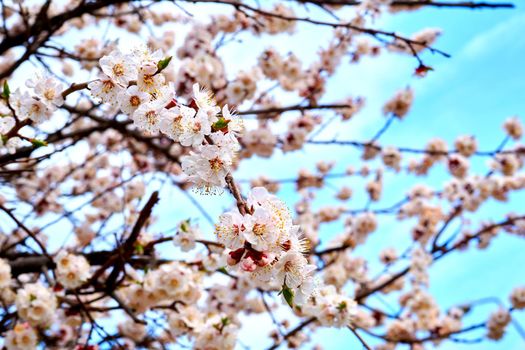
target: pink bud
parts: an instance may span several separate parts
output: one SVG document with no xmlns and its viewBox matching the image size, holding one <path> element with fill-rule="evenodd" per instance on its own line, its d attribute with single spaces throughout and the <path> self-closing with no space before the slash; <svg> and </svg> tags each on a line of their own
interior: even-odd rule
<svg viewBox="0 0 525 350">
<path fill-rule="evenodd" d="M 243 259 L 241 263 L 241 268 L 245 271 L 249 272 L 253 272 L 256 268 L 257 266 L 253 260 L 253 259 L 249 257 L 244 259 Z"/>
</svg>

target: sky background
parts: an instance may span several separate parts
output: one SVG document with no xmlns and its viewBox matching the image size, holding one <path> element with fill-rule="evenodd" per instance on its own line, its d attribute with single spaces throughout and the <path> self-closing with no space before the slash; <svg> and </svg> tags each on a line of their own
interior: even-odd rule
<svg viewBox="0 0 525 350">
<path fill-rule="evenodd" d="M 415 90 L 415 103 L 404 121 L 395 120 L 391 127 L 381 138 L 381 144 L 421 148 L 433 137 L 441 137 L 451 146 L 457 135 L 474 134 L 481 150 L 494 150 L 505 136 L 501 126 L 505 119 L 514 115 L 525 117 L 525 40 L 523 36 L 525 25 L 525 3 L 521 0 L 513 0 L 518 8 L 510 10 L 427 9 L 382 17 L 374 26 L 408 35 L 428 27 L 439 27 L 444 31 L 434 46 L 453 55 L 450 59 L 430 54 L 423 54 L 424 62 L 436 69 L 423 79 L 412 76 L 417 63 L 413 57 L 386 52 L 378 57 L 365 57 L 358 65 L 344 62 L 328 83 L 326 95 L 321 102 L 327 103 L 336 102 L 349 96 L 365 96 L 367 106 L 348 123 L 336 123 L 324 130 L 316 139 L 369 140 L 386 121 L 381 110 L 384 103 L 399 89 L 409 85 Z M 525 285 L 525 241 L 516 237 L 502 234 L 485 250 L 451 254 L 431 268 L 430 290 L 444 310 L 451 306 L 486 297 L 500 296 L 507 306 L 507 297 L 514 286 Z M 233 43 L 220 50 L 231 78 L 238 69 L 247 69 L 256 63 L 256 58 L 265 47 L 273 45 L 283 54 L 293 50 L 305 64 L 313 61 L 319 48 L 327 46 L 332 30 L 301 23 L 295 35 L 263 36 L 254 41 L 242 36 L 242 42 Z M 234 176 L 238 179 L 249 179 L 262 174 L 274 179 L 295 177 L 301 167 L 313 171 L 317 160 L 333 160 L 337 162 L 334 172 L 342 172 L 349 165 L 360 166 L 360 151 L 353 148 L 311 145 L 300 151 L 284 154 L 278 153 L 271 159 L 254 158 L 244 161 Z M 369 259 L 371 273 L 379 271 L 378 254 L 384 247 L 393 246 L 403 250 L 409 244 L 412 221 L 398 222 L 391 216 L 381 216 L 377 231 L 353 254 Z M 387 172 L 382 200 L 370 208 L 383 208 L 398 202 L 414 183 L 421 182 L 438 189 L 448 177 L 441 164 L 434 168 L 429 177 L 422 178 Z M 176 189 L 162 191 L 164 200 L 156 207 L 159 232 L 172 227 L 180 220 L 201 217 L 189 200 Z M 523 214 L 524 193 L 515 193 L 507 203 L 486 203 L 476 215 L 470 215 L 473 230 L 478 227 L 480 219 L 502 220 L 506 212 L 513 211 Z M 525 341 L 511 324 L 502 342 L 465 345 L 444 342 L 440 349 L 512 350 L 525 349 Z M 322 329 L 314 336 L 311 344 L 320 343 L 327 349 L 360 349 L 361 345 L 348 330 Z M 246 331 L 240 334 L 241 342 L 256 350 L 271 344 L 265 338 L 272 322 L 266 314 L 247 321 Z M 346 178 L 329 181 L 331 186 L 349 185 L 356 194 L 347 204 L 350 209 L 362 209 L 366 203 L 363 179 Z M 221 196 L 203 198 L 193 194 L 214 219 L 232 205 L 232 198 L 226 193 Z M 478 307 L 465 321 L 465 325 L 476 324 L 497 307 L 494 303 Z M 282 186 L 279 196 L 292 208 L 298 197 L 294 184 Z M 187 5 L 187 9 L 198 17 L 207 18 L 207 14 L 230 9 L 224 6 L 194 7 Z M 324 243 L 341 232 L 342 224 L 331 224 L 323 227 L 320 240 Z M 327 187 L 317 199 L 316 205 L 339 204 L 333 199 L 337 191 Z M 474 172 L 485 174 L 487 158 L 480 158 L 471 163 Z M 186 30 L 176 25 L 171 28 L 167 24 L 166 29 L 176 29 L 177 44 L 181 46 Z M 72 31 L 63 38 L 70 44 L 78 42 L 82 34 Z M 199 222 L 204 234 L 211 238 L 213 227 L 201 218 Z M 276 96 L 285 105 L 297 103 L 293 96 L 283 94 Z M 525 327 L 525 314 L 516 311 L 513 316 Z M 179 252 L 168 246 L 164 254 L 178 256 Z M 121 48 L 139 42 L 121 39 Z M 290 113 L 276 129 L 281 129 L 294 115 Z M 119 32 L 107 32 L 107 39 L 120 37 Z M 383 301 L 371 297 L 370 303 L 381 306 Z M 472 333 L 465 337 L 476 338 L 481 333 Z M 375 340 L 364 336 L 371 345 Z M 93 36 L 89 30 L 83 37 Z M 276 315 L 286 317 L 286 312 Z"/>
</svg>

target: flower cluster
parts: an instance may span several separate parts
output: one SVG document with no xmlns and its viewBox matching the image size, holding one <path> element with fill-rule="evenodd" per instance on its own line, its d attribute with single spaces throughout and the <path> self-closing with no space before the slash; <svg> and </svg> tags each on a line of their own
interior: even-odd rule
<svg viewBox="0 0 525 350">
<path fill-rule="evenodd" d="M 158 131 L 158 119 L 153 118 L 153 114 L 149 119 L 145 114 L 149 109 L 159 111 L 174 97 L 174 92 L 165 81 L 164 75 L 160 74 L 159 61 L 163 59 L 161 51 L 150 52 L 147 48 L 140 47 L 129 54 L 125 54 L 118 50 L 114 50 L 108 55 L 103 56 L 99 61 L 102 72 L 99 79 L 92 81 L 88 86 L 93 96 L 131 116 L 135 122 L 143 129 L 150 131 Z M 142 112 L 134 114 L 140 107 Z"/>
<path fill-rule="evenodd" d="M 63 86 L 56 78 L 49 76 L 38 74 L 35 78 L 26 80 L 26 87 L 30 89 L 23 91 L 18 88 L 12 93 L 7 83 L 4 83 L 2 94 L 1 96 L 4 101 L 0 104 L 0 147 L 5 146 L 12 154 L 23 140 L 29 141 L 35 144 L 35 140 L 21 134 L 19 132 L 24 126 L 32 124 L 39 124 L 50 119 L 54 112 L 64 103 L 63 93 Z"/>
<path fill-rule="evenodd" d="M 442 30 L 439 28 L 425 28 L 420 31 L 413 34 L 410 38 L 412 42 L 407 41 L 398 39 L 388 46 L 388 49 L 393 52 L 401 52 L 412 55 L 419 53 L 423 51 L 434 44 L 438 37 L 442 34 Z"/>
<path fill-rule="evenodd" d="M 26 82 L 26 86 L 32 90 L 31 93 L 27 91 L 21 92 L 18 88 L 10 97 L 10 102 L 15 110 L 16 114 L 20 120 L 24 120 L 28 118 L 34 122 L 39 123 L 49 119 L 53 112 L 65 102 L 62 95 L 63 86 L 58 82 L 56 78 L 47 76 L 38 76 L 34 79 L 30 79 Z"/>
<path fill-rule="evenodd" d="M 193 304 L 200 298 L 201 292 L 197 286 L 199 281 L 197 275 L 193 274 L 190 269 L 177 262 L 172 263 L 163 265 L 157 269 L 149 271 L 142 277 L 136 274 L 136 272 L 131 270 L 128 273 L 133 276 L 134 282 L 120 291 L 124 299 L 131 309 L 140 313 L 145 312 L 149 307 L 164 303 L 170 304 L 175 300 L 185 303 Z"/>
<path fill-rule="evenodd" d="M 90 266 L 87 260 L 83 256 L 70 254 L 62 250 L 55 258 L 56 268 L 56 273 L 57 281 L 63 286 L 68 289 L 74 289 L 80 286 L 90 278 Z"/>
<path fill-rule="evenodd" d="M 179 224 L 179 228 L 176 235 L 174 236 L 173 241 L 175 245 L 180 247 L 182 251 L 187 252 L 193 249 L 196 244 L 196 240 L 201 234 L 198 226 L 191 225 L 189 220 L 185 220 Z"/>
<path fill-rule="evenodd" d="M 33 328 L 27 323 L 19 323 L 14 326 L 13 329 L 8 331 L 5 337 L 5 345 L 8 350 L 31 350 L 37 348 L 38 338 L 37 334 Z"/>
<path fill-rule="evenodd" d="M 486 326 L 487 328 L 487 338 L 495 340 L 501 339 L 504 335 L 506 328 L 511 321 L 511 315 L 506 309 L 500 308 L 492 313 L 490 316 Z"/>
<path fill-rule="evenodd" d="M 513 307 L 516 309 L 524 309 L 525 307 L 525 287 L 521 286 L 513 289 L 509 298 Z"/>
<path fill-rule="evenodd" d="M 508 118 L 505 122 L 504 121 L 503 127 L 505 131 L 509 136 L 515 140 L 517 140 L 521 138 L 523 134 L 523 126 L 520 120 L 517 116 L 516 116 Z"/>
<path fill-rule="evenodd" d="M 315 269 L 314 265 L 309 264 L 304 255 L 308 248 L 306 242 L 299 237 L 299 226 L 292 224 L 291 214 L 285 204 L 275 196 L 268 193 L 265 188 L 259 187 L 252 189 L 247 198 L 247 205 L 250 210 L 249 214 L 241 215 L 237 209 L 222 214 L 216 228 L 216 233 L 219 241 L 229 250 L 228 265 L 237 267 L 252 274 L 259 282 L 272 283 L 282 288 L 284 296 L 290 304 L 292 299 L 299 304 L 304 303 L 312 293 L 313 287 L 312 273 Z"/>
<path fill-rule="evenodd" d="M 321 325 L 329 327 L 347 327 L 356 315 L 357 305 L 355 301 L 338 293 L 334 286 L 326 286 L 320 290 L 318 294 L 313 297 L 313 300 L 304 307 L 304 311 L 307 315 L 316 316 Z"/>
<path fill-rule="evenodd" d="M 194 349 L 234 349 L 236 344 L 237 336 L 240 326 L 238 321 L 227 316 L 223 313 L 218 313 L 210 311 L 206 312 L 192 305 L 181 305 L 177 307 L 177 312 L 169 313 L 168 320 L 171 335 L 176 338 L 186 335 L 195 340 Z"/>
<path fill-rule="evenodd" d="M 409 87 L 408 87 L 397 92 L 383 107 L 383 113 L 386 115 L 392 114 L 399 119 L 403 119 L 409 111 L 411 106 L 413 102 L 414 96 L 413 90 Z"/>
<path fill-rule="evenodd" d="M 16 304 L 18 315 L 25 320 L 31 325 L 35 327 L 47 327 L 52 324 L 57 306 L 57 301 L 55 295 L 55 293 L 40 283 L 29 283 L 24 286 L 24 288 L 18 290 L 16 298 Z"/>
<path fill-rule="evenodd" d="M 222 317 L 219 315 L 215 315 L 207 319 L 201 330 L 197 335 L 194 347 L 196 350 L 219 349 L 234 349 L 237 341 L 237 334 L 239 330 L 239 326 L 233 323 L 226 317 Z"/>
<path fill-rule="evenodd" d="M 127 114 L 138 129 L 151 134 L 160 132 L 183 146 L 195 148 L 188 155 L 181 158 L 182 168 L 189 180 L 207 192 L 226 186 L 225 178 L 231 169 L 236 153 L 241 148 L 236 136 L 244 129 L 241 121 L 232 115 L 227 105 L 221 108 L 217 106 L 211 93 L 195 84 L 193 88 L 193 101 L 187 106 L 177 102 L 173 83 L 168 82 L 162 72 L 168 65 L 172 57 L 164 58 L 160 50 L 153 52 L 145 48 L 138 48 L 128 55 L 116 50 L 100 59 L 100 64 L 103 74 L 99 79 L 92 82 L 88 86 L 94 96 Z"/>
</svg>

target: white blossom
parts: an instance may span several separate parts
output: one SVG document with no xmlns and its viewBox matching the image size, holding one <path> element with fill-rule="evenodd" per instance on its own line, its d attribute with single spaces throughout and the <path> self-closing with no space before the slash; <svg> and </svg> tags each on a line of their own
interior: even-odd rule
<svg viewBox="0 0 525 350">
<path fill-rule="evenodd" d="M 88 84 L 88 88 L 93 96 L 99 99 L 103 102 L 112 104 L 113 105 L 117 105 L 118 100 L 124 88 L 119 85 L 115 82 L 109 77 L 105 75 L 101 75 L 99 79 L 93 81 Z"/>
<path fill-rule="evenodd" d="M 24 287 L 18 290 L 16 298 L 16 304 L 18 315 L 23 319 L 33 326 L 47 327 L 53 323 L 54 315 L 57 307 L 57 303 L 55 295 L 51 290 L 45 287 L 40 283 L 29 283 L 24 285 Z"/>
<path fill-rule="evenodd" d="M 162 114 L 165 106 L 157 101 L 150 101 L 139 106 L 135 111 L 132 116 L 134 124 L 141 130 L 145 131 L 149 133 L 157 133 L 160 129 L 160 122 Z"/>
<path fill-rule="evenodd" d="M 6 333 L 5 340 L 5 345 L 8 350 L 33 350 L 37 349 L 38 337 L 36 331 L 27 323 L 17 323 L 13 328 Z"/>
<path fill-rule="evenodd" d="M 100 66 L 103 72 L 116 83 L 121 85 L 127 87 L 130 81 L 137 79 L 138 72 L 135 60 L 133 55 L 128 54 L 124 54 L 118 50 L 114 50 L 108 55 L 103 56 L 99 61 Z"/>
<path fill-rule="evenodd" d="M 126 89 L 121 91 L 119 98 L 119 106 L 122 111 L 128 115 L 132 115 L 136 109 L 142 105 L 150 100 L 150 95 L 147 93 L 139 90 L 138 86 L 132 85 Z"/>
<path fill-rule="evenodd" d="M 87 260 L 83 256 L 70 254 L 64 251 L 61 251 L 55 258 L 57 279 L 65 288 L 74 289 L 80 286 L 88 280 L 90 276 L 90 266 Z"/>
</svg>

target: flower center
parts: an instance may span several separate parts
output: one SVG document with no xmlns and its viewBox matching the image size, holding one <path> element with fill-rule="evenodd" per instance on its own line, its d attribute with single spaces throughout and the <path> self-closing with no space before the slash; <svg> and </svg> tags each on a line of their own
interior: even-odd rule
<svg viewBox="0 0 525 350">
<path fill-rule="evenodd" d="M 21 338 L 20 340 L 20 344 L 23 345 L 28 346 L 32 344 L 32 342 L 31 338 L 27 335 L 24 334 Z"/>
<path fill-rule="evenodd" d="M 139 97 L 137 96 L 131 96 L 129 101 L 130 101 L 131 106 L 136 107 L 140 105 L 140 101 L 141 102 Z"/>
<path fill-rule="evenodd" d="M 233 233 L 238 236 L 241 232 L 245 230 L 245 226 L 242 224 L 241 226 L 237 225 L 233 225 Z"/>
<path fill-rule="evenodd" d="M 115 76 L 122 76 L 124 73 L 124 68 L 122 64 L 115 64 L 112 69 Z"/>
<path fill-rule="evenodd" d="M 35 114 L 39 112 L 40 110 L 40 106 L 36 104 L 33 104 L 31 107 L 31 111 L 32 115 L 34 112 Z"/>
<path fill-rule="evenodd" d="M 193 131 L 196 133 L 198 133 L 201 129 L 201 124 L 198 122 L 196 122 L 193 127 Z"/>
<path fill-rule="evenodd" d="M 173 119 L 173 121 L 171 125 L 172 127 L 172 131 L 175 133 L 181 132 L 184 129 L 182 123 L 181 124 L 182 118 L 183 117 L 179 115 Z"/>
<path fill-rule="evenodd" d="M 210 166 L 213 171 L 217 172 L 222 169 L 223 165 L 224 164 L 222 160 L 220 160 L 217 156 L 216 158 L 209 160 L 209 162 Z"/>
<path fill-rule="evenodd" d="M 156 124 L 156 112 L 152 110 L 153 111 L 148 111 L 145 115 L 146 119 L 148 123 L 148 124 L 152 125 Z"/>
<path fill-rule="evenodd" d="M 260 224 L 256 223 L 253 227 L 253 233 L 258 236 L 261 236 L 265 234 L 266 230 L 266 225 L 262 224 Z"/>
<path fill-rule="evenodd" d="M 54 89 L 47 89 L 44 94 L 44 97 L 48 100 L 53 100 L 55 96 L 55 92 Z"/>
<path fill-rule="evenodd" d="M 114 87 L 114 83 L 110 80 L 107 80 L 103 82 L 103 92 L 106 93 L 110 92 Z"/>
<path fill-rule="evenodd" d="M 150 86 L 154 84 L 154 79 L 152 75 L 145 75 L 144 74 L 143 79 L 144 84 Z"/>
</svg>

